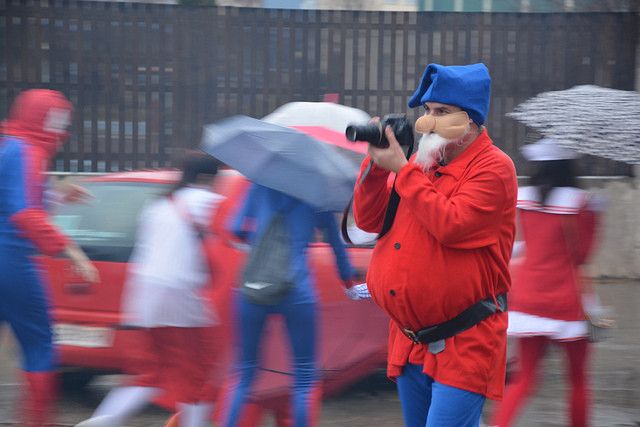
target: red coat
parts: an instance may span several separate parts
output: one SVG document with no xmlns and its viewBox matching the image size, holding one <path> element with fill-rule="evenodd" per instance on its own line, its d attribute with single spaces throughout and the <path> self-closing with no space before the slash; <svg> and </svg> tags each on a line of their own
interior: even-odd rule
<svg viewBox="0 0 640 427">
<path fill-rule="evenodd" d="M 399 326 L 417 330 L 451 319 L 468 307 L 485 298 L 507 292 L 510 286 L 508 265 L 514 239 L 517 183 L 514 165 L 509 157 L 493 145 L 485 130 L 467 149 L 449 164 L 424 173 L 419 166 L 411 162 L 399 171 L 395 186 L 401 198 L 393 227 L 376 245 L 366 280 L 373 298 L 391 317 L 389 342 L 388 373 L 391 377 L 399 376 L 405 363 L 423 364 L 425 373 L 441 383 L 482 394 L 493 399 L 500 399 L 503 391 L 505 372 L 507 314 L 499 313 L 491 316 L 472 328 L 446 340 L 445 350 L 435 355 L 426 351 L 426 345 L 416 345 L 401 333 Z M 380 232 L 389 195 L 388 172 L 374 165 L 369 174 L 355 192 L 354 212 L 358 227 L 370 232 Z M 369 162 L 368 157 L 362 164 L 361 175 Z"/>
</svg>

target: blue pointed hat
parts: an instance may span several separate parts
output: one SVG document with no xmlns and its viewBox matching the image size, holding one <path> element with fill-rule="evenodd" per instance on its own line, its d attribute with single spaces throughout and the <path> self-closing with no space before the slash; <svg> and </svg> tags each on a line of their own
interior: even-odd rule
<svg viewBox="0 0 640 427">
<path fill-rule="evenodd" d="M 438 64 L 429 64 L 425 70 L 419 86 L 408 102 L 409 108 L 414 108 L 427 102 L 437 102 L 457 106 L 463 109 L 478 126 L 482 125 L 486 120 L 489 108 L 491 79 L 487 67 L 481 63 L 458 66 L 445 66 Z"/>
</svg>

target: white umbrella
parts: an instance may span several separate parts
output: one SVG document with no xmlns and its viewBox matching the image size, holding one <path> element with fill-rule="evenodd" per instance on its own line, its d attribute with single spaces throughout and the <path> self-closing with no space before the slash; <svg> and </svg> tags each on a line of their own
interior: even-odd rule
<svg viewBox="0 0 640 427">
<path fill-rule="evenodd" d="M 281 106 L 263 118 L 264 121 L 282 126 L 311 127 L 323 127 L 344 134 L 346 127 L 352 123 L 366 124 L 371 118 L 367 113 L 359 109 L 334 103 L 324 102 L 291 102 Z"/>
<path fill-rule="evenodd" d="M 335 103 L 323 102 L 291 102 L 281 106 L 261 120 L 277 125 L 291 127 L 312 136 L 316 139 L 329 144 L 336 148 L 355 163 L 359 165 L 367 153 L 368 144 L 364 142 L 353 142 L 348 140 L 345 135 L 346 127 L 351 124 L 366 124 L 371 118 L 369 114 L 359 109 Z"/>
<path fill-rule="evenodd" d="M 602 157 L 631 164 L 640 164 L 640 93 L 606 88 L 592 85 L 584 85 L 565 90 L 541 93 L 519 105 L 508 115 L 548 137 L 553 139 L 560 145 L 578 152 Z"/>
</svg>

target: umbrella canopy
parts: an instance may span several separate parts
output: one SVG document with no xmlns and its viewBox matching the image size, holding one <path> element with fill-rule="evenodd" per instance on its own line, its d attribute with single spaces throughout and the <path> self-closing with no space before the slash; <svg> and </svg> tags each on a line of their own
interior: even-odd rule
<svg viewBox="0 0 640 427">
<path fill-rule="evenodd" d="M 237 170 L 254 182 L 285 193 L 302 200 L 323 211 L 341 211 L 350 199 L 358 169 L 356 165 L 348 160 L 331 147 L 300 131 L 244 116 L 236 116 L 204 127 L 202 149 Z"/>
<path fill-rule="evenodd" d="M 633 91 L 627 91 L 604 88 L 592 85 L 583 85 L 566 90 L 541 93 L 519 105 L 507 116 L 512 117 L 546 136 L 555 140 L 561 146 L 572 149 L 580 153 L 598 156 L 631 164 L 640 164 L 640 93 Z"/>
<path fill-rule="evenodd" d="M 348 107 L 340 104 L 325 102 L 290 102 L 279 107 L 271 113 L 263 118 L 264 121 L 282 126 L 321 127 L 343 134 L 347 126 L 354 123 L 366 124 L 371 118 L 365 111 L 356 108 Z"/>
<path fill-rule="evenodd" d="M 329 102 L 291 102 L 281 106 L 263 118 L 264 121 L 282 126 L 292 127 L 334 147 L 353 161 L 359 164 L 367 153 L 368 144 L 364 142 L 350 142 L 345 135 L 345 128 L 352 123 L 365 124 L 371 119 L 370 115 L 359 109 Z"/>
</svg>

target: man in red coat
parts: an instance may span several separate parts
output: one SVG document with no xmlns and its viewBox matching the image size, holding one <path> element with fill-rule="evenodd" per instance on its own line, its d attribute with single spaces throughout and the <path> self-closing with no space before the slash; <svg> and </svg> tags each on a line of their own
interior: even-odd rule
<svg viewBox="0 0 640 427">
<path fill-rule="evenodd" d="M 406 426 L 410 427 L 459 426 L 478 426 L 485 398 L 502 399 L 505 374 L 507 315 L 505 294 L 511 285 L 508 266 L 514 238 L 517 183 L 514 165 L 510 158 L 493 144 L 484 126 L 490 99 L 490 76 L 484 64 L 449 66 L 430 64 L 425 71 L 419 87 L 409 101 L 409 107 L 424 106 L 425 114 L 416 121 L 416 130 L 423 134 L 416 156 L 407 160 L 391 128 L 384 129 L 390 145 L 387 149 L 369 146 L 368 157 L 363 161 L 354 200 L 354 213 L 358 227 L 369 232 L 381 232 L 392 190 L 401 197 L 391 228 L 377 242 L 368 272 L 367 281 L 372 299 L 390 315 L 388 376 L 396 378 Z"/>
</svg>

